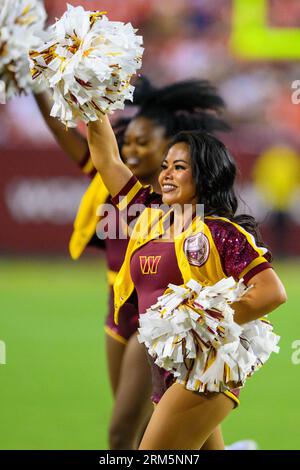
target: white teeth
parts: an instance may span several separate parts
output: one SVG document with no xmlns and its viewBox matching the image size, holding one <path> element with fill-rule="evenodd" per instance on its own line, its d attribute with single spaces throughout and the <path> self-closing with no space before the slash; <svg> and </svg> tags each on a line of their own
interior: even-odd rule
<svg viewBox="0 0 300 470">
<path fill-rule="evenodd" d="M 177 188 L 176 187 L 176 186 L 168 184 L 164 184 L 163 186 L 163 190 L 166 191 L 171 191 Z"/>
<path fill-rule="evenodd" d="M 126 163 L 129 165 L 138 165 L 139 163 L 139 159 L 136 157 L 130 157 L 126 159 Z"/>
</svg>

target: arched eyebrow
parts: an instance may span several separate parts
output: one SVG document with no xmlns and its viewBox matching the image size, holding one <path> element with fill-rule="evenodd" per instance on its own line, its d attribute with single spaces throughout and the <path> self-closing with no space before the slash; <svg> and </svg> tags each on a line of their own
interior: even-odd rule
<svg viewBox="0 0 300 470">
<path fill-rule="evenodd" d="M 178 160 L 174 160 L 173 164 L 174 163 L 178 163 L 179 162 L 186 163 L 187 165 L 190 163 L 185 160 L 182 160 L 178 159 Z M 168 163 L 167 157 L 163 160 L 163 164 L 164 162 Z"/>
<path fill-rule="evenodd" d="M 172 164 L 175 164 L 181 162 L 186 164 L 189 165 L 189 162 L 186 161 L 181 159 L 176 159 L 178 160 L 174 160 Z M 167 158 L 165 158 L 162 163 L 166 163 L 168 164 Z"/>
<path fill-rule="evenodd" d="M 186 161 L 181 159 L 176 159 L 178 160 L 174 160 L 173 164 L 180 162 L 187 164 L 190 164 Z"/>
</svg>

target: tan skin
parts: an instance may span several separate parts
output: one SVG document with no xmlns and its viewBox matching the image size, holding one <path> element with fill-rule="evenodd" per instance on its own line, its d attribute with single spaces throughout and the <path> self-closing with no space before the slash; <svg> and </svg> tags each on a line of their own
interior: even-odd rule
<svg viewBox="0 0 300 470">
<path fill-rule="evenodd" d="M 163 203 L 167 204 L 171 206 L 175 204 L 183 205 L 188 204 L 196 205 L 197 201 L 196 190 L 196 185 L 193 178 L 188 145 L 182 142 L 183 143 L 178 143 L 171 147 L 161 166 L 161 171 L 159 177 L 159 183 L 161 190 Z"/>
<path fill-rule="evenodd" d="M 232 401 L 222 393 L 214 394 L 208 397 L 189 391 L 182 385 L 174 383 L 163 396 L 155 410 L 147 427 L 139 448 L 143 450 L 172 449 L 198 449 L 203 448 L 223 420 L 230 412 L 234 406 Z M 122 161 L 119 154 L 114 135 L 107 116 L 100 121 L 90 123 L 88 127 L 88 138 L 91 155 L 95 166 L 101 175 L 110 193 L 114 196 L 121 190 L 132 176 L 132 172 Z M 170 205 L 177 204 L 196 204 L 195 192 L 196 188 L 193 180 L 189 150 L 185 143 L 177 143 L 170 149 L 164 161 L 159 179 L 162 194 L 163 202 Z M 235 321 L 240 324 L 257 319 L 273 310 L 286 301 L 286 293 L 281 281 L 272 269 L 268 269 L 254 276 L 251 280 L 252 289 L 244 296 L 243 301 L 233 305 L 235 312 Z"/>
</svg>

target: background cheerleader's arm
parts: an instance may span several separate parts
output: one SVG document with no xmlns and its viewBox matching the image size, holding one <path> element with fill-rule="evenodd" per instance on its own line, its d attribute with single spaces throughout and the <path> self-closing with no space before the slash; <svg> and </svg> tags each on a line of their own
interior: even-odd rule
<svg viewBox="0 0 300 470">
<path fill-rule="evenodd" d="M 100 174 L 105 185 L 111 195 L 116 196 L 124 187 L 134 174 L 125 166 L 121 159 L 116 138 L 108 118 L 106 114 L 97 121 L 89 122 L 88 127 L 88 142 L 91 156 L 95 167 Z"/>
<path fill-rule="evenodd" d="M 65 151 L 69 158 L 80 166 L 85 174 L 90 174 L 93 169 L 92 162 L 89 163 L 90 158 L 88 144 L 85 138 L 74 128 L 69 128 L 66 130 L 65 126 L 57 119 L 50 116 L 50 112 L 53 104 L 50 95 L 46 92 L 41 92 L 43 93 L 34 94 L 35 99 L 41 113 L 48 127 L 54 136 L 60 147 Z"/>
<path fill-rule="evenodd" d="M 279 278 L 271 267 L 260 272 L 252 277 L 248 285 L 253 287 L 241 298 L 241 300 L 231 305 L 235 312 L 234 319 L 238 324 L 243 324 L 258 319 L 274 310 L 286 301 L 287 297 L 285 289 Z"/>
</svg>

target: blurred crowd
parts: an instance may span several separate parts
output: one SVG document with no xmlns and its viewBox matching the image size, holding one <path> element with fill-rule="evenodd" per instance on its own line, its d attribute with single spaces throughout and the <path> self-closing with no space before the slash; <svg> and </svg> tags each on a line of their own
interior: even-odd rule
<svg viewBox="0 0 300 470">
<path fill-rule="evenodd" d="M 218 86 L 228 106 L 228 118 L 241 137 L 239 141 L 253 152 L 260 151 L 262 146 L 261 141 L 271 142 L 274 137 L 298 145 L 298 130 L 300 126 L 300 106 L 293 105 L 291 101 L 292 90 L 291 85 L 293 81 L 300 78 L 297 63 L 289 62 L 246 61 L 234 56 L 230 47 L 230 36 L 232 32 L 232 0 L 148 0 L 90 0 L 74 0 L 69 2 L 73 5 L 83 5 L 86 9 L 106 11 L 110 19 L 130 22 L 139 29 L 144 38 L 145 50 L 142 73 L 148 76 L 157 84 L 163 84 L 188 77 L 198 77 L 210 79 Z M 6 107 L 0 107 L 2 125 L 0 144 L 7 146 L 15 146 L 27 140 L 37 147 L 41 141 L 51 144 L 53 140 L 41 122 L 37 120 L 33 101 L 26 99 L 16 99 Z M 269 0 L 269 25 L 276 27 L 293 27 L 300 26 L 300 0 Z M 50 23 L 64 12 L 66 8 L 65 2 L 61 0 L 45 0 Z M 32 124 L 24 126 L 25 119 Z"/>
<path fill-rule="evenodd" d="M 292 83 L 300 78 L 298 63 L 291 61 L 246 60 L 236 56 L 232 51 L 230 40 L 233 26 L 233 0 L 72 0 L 68 2 L 75 6 L 82 5 L 85 9 L 105 11 L 110 19 L 132 23 L 144 38 L 145 51 L 141 73 L 147 75 L 156 84 L 164 84 L 185 78 L 194 77 L 209 79 L 218 87 L 227 104 L 227 118 L 232 127 L 232 132 L 223 138 L 235 156 L 251 155 L 251 164 L 243 157 L 243 165 L 247 180 L 251 179 L 251 186 L 248 192 L 248 198 L 258 208 L 262 207 L 261 201 L 254 201 L 253 184 L 257 178 L 257 186 L 261 185 L 254 163 L 261 166 L 258 157 L 267 154 L 273 173 L 291 175 L 292 180 L 286 178 L 284 191 L 279 177 L 271 184 L 276 194 L 291 193 L 291 197 L 283 196 L 287 206 L 292 205 L 296 222 L 300 224 L 299 193 L 299 168 L 300 140 L 299 136 L 300 122 L 300 106 L 292 103 Z M 12 100 L 8 105 L 0 107 L 1 128 L 0 135 L 0 147 L 14 149 L 24 145 L 34 148 L 55 146 L 55 142 L 39 115 L 33 97 L 22 97 Z M 281 28 L 300 28 L 300 0 L 268 0 L 268 27 Z M 45 0 L 50 24 L 66 10 L 66 3 L 62 0 Z M 294 160 L 277 158 L 279 148 L 295 156 Z M 276 210 L 280 204 L 276 201 L 272 208 Z M 273 161 L 270 155 L 274 155 Z"/>
</svg>

